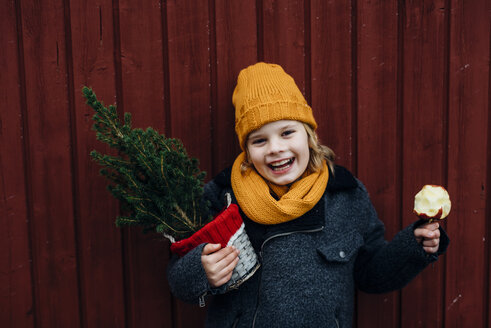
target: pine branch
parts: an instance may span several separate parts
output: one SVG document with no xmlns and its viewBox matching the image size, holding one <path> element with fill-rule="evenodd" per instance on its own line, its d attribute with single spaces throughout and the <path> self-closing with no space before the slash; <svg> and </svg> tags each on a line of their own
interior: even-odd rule
<svg viewBox="0 0 491 328">
<path fill-rule="evenodd" d="M 90 89 L 84 86 L 83 91 L 87 104 L 95 110 L 93 128 L 96 132 L 97 139 L 118 151 L 119 157 L 92 151 L 90 155 L 96 162 L 102 166 L 101 172 L 111 183 L 108 188 L 112 195 L 119 200 L 130 211 L 128 216 L 121 216 L 116 219 L 117 226 L 130 225 L 140 225 L 146 230 L 152 230 L 178 240 L 189 236 L 198 230 L 211 219 L 208 215 L 208 205 L 202 201 L 203 188 L 205 173 L 199 170 L 199 163 L 197 159 L 189 157 L 182 143 L 177 139 L 167 138 L 151 128 L 144 130 L 131 127 L 131 113 L 124 113 L 124 122 L 120 120 L 115 106 L 105 107 L 102 102 L 98 101 L 94 92 Z"/>
</svg>

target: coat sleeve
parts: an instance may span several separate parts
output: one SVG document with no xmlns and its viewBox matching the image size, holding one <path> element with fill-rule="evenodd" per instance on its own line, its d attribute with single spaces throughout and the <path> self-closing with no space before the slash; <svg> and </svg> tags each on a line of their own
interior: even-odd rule
<svg viewBox="0 0 491 328">
<path fill-rule="evenodd" d="M 217 288 L 212 288 L 209 283 L 201 261 L 201 255 L 205 244 L 201 244 L 182 257 L 178 257 L 174 253 L 167 267 L 167 278 L 171 292 L 175 296 L 185 302 L 192 303 L 198 303 L 200 298 L 208 294 L 216 294 L 225 292 L 225 286 Z M 205 185 L 203 200 L 209 203 L 210 215 L 213 216 L 221 210 L 224 202 L 220 202 L 221 188 L 212 181 Z"/>
<path fill-rule="evenodd" d="M 366 211 L 366 217 L 367 221 L 363 233 L 364 244 L 359 251 L 355 266 L 355 278 L 358 288 L 363 291 L 369 293 L 383 293 L 395 290 L 400 289 L 406 285 L 424 269 L 427 265 L 437 260 L 439 255 L 444 253 L 449 243 L 449 239 L 444 230 L 440 227 L 440 245 L 438 251 L 434 254 L 429 254 L 425 252 L 422 246 L 416 240 L 414 236 L 414 229 L 425 221 L 418 221 L 405 228 L 398 233 L 391 242 L 387 242 L 384 238 L 385 227 L 379 219 L 364 187 L 361 184 Z"/>
<path fill-rule="evenodd" d="M 201 263 L 201 254 L 205 244 L 202 244 L 191 251 L 182 257 L 178 257 L 177 255 L 173 255 L 167 267 L 167 277 L 172 294 L 181 300 L 190 303 L 198 303 L 200 297 L 208 293 L 210 288 L 204 269 Z"/>
</svg>

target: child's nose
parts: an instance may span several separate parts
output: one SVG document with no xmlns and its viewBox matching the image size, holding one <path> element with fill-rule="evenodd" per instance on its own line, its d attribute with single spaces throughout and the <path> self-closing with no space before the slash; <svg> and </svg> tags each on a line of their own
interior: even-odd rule
<svg viewBox="0 0 491 328">
<path fill-rule="evenodd" d="M 269 153 L 278 153 L 284 151 L 286 146 L 285 147 L 285 143 L 283 140 L 276 138 L 275 138 L 271 140 L 269 144 Z"/>
</svg>

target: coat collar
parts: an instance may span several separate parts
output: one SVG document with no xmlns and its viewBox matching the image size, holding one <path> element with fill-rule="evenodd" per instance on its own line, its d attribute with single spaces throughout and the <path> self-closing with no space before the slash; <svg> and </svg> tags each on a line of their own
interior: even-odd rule
<svg viewBox="0 0 491 328">
<path fill-rule="evenodd" d="M 334 174 L 330 175 L 326 189 L 327 191 L 332 192 L 347 190 L 357 188 L 358 184 L 355 178 L 350 171 L 343 167 L 338 165 L 336 165 L 334 169 Z"/>
</svg>

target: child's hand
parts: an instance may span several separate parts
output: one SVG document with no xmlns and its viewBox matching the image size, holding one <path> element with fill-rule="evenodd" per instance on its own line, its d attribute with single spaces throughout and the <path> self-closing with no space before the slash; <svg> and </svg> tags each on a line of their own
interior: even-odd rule
<svg viewBox="0 0 491 328">
<path fill-rule="evenodd" d="M 238 262 L 239 259 L 238 254 L 239 254 L 238 250 L 231 246 L 221 248 L 221 244 L 208 244 L 203 248 L 201 260 L 210 285 L 214 288 L 221 286 L 230 280 L 232 275 L 233 270 Z"/>
<path fill-rule="evenodd" d="M 422 244 L 424 250 L 428 253 L 436 253 L 439 247 L 440 237 L 439 225 L 436 221 L 432 223 L 427 223 L 420 226 L 414 230 L 414 235 L 418 243 Z"/>
</svg>

